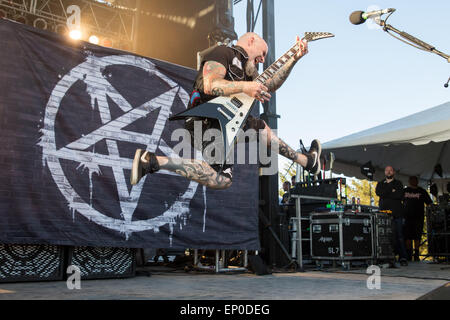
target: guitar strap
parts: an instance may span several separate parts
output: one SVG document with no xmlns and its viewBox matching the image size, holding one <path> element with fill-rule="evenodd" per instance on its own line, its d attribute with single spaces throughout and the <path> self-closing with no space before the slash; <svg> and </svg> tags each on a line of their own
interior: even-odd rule
<svg viewBox="0 0 450 320">
<path fill-rule="evenodd" d="M 191 94 L 190 97 L 188 109 L 190 107 L 194 107 L 201 103 L 201 95 L 199 91 L 195 89 L 194 89 Z"/>
</svg>

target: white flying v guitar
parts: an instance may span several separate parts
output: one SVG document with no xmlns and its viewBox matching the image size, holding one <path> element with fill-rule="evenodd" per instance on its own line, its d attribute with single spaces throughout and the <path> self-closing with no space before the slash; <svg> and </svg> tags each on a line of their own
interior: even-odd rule
<svg viewBox="0 0 450 320">
<path fill-rule="evenodd" d="M 191 117 L 206 118 L 210 118 L 218 120 L 221 129 L 223 140 L 225 160 L 232 149 L 239 131 L 245 124 L 247 118 L 254 104 L 255 99 L 244 93 L 241 93 L 228 96 L 221 96 L 177 114 L 171 117 L 170 120 L 179 120 Z M 298 42 L 296 44 L 258 76 L 254 81 L 264 84 L 276 74 L 279 69 L 283 67 L 286 62 L 299 52 L 300 48 Z M 333 34 L 325 32 L 306 32 L 302 40 L 305 40 L 309 42 L 334 36 Z"/>
</svg>

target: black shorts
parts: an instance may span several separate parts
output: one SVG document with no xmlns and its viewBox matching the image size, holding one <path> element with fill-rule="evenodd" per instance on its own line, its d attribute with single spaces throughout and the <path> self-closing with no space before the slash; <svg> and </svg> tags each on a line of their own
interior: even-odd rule
<svg viewBox="0 0 450 320">
<path fill-rule="evenodd" d="M 409 217 L 405 219 L 404 236 L 405 239 L 410 240 L 421 240 L 423 231 L 424 223 L 424 218 L 423 216 L 421 217 L 415 217 L 409 218 Z"/>
<path fill-rule="evenodd" d="M 202 134 L 209 129 L 215 129 L 220 130 L 220 126 L 217 120 L 213 119 L 204 119 L 192 118 L 185 121 L 185 128 L 189 131 L 191 135 L 191 143 L 194 148 L 204 153 L 205 149 L 215 141 L 202 141 L 201 149 L 194 143 L 194 139 L 192 137 L 194 137 L 194 121 L 202 121 Z M 244 132 L 250 129 L 252 129 L 258 132 L 266 127 L 266 124 L 264 120 L 249 115 L 243 128 Z M 220 164 L 210 163 L 210 166 L 219 174 L 229 178 L 231 180 L 232 178 L 233 164 Z"/>
</svg>

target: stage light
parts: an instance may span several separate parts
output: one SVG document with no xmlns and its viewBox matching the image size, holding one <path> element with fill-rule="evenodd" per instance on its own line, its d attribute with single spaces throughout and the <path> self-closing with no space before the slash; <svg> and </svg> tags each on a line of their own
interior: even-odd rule
<svg viewBox="0 0 450 320">
<path fill-rule="evenodd" d="M 34 27 L 39 29 L 46 30 L 48 25 L 47 26 L 47 21 L 41 18 L 38 18 L 34 20 L 33 25 Z"/>
<path fill-rule="evenodd" d="M 70 31 L 69 35 L 71 39 L 77 40 L 81 39 L 81 37 L 82 35 L 80 30 L 76 29 Z"/>
<path fill-rule="evenodd" d="M 93 44 L 98 45 L 99 43 L 99 38 L 97 36 L 93 35 L 92 34 L 89 38 L 89 42 Z"/>
</svg>

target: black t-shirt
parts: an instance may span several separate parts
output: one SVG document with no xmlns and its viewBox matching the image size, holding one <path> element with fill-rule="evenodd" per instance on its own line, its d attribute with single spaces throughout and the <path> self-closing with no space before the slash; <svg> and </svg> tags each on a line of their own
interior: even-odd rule
<svg viewBox="0 0 450 320">
<path fill-rule="evenodd" d="M 403 217 L 403 209 L 402 202 L 404 194 L 404 190 L 403 185 L 400 181 L 395 179 L 389 183 L 385 179 L 377 183 L 376 189 L 376 193 L 380 198 L 379 202 L 379 206 L 380 210 L 391 210 L 393 218 L 399 218 Z"/>
<path fill-rule="evenodd" d="M 404 191 L 404 198 L 405 218 L 419 218 L 423 219 L 424 211 L 424 204 L 430 205 L 433 202 L 427 192 L 422 188 L 419 187 L 415 189 L 411 187 L 407 187 Z"/>
<path fill-rule="evenodd" d="M 227 71 L 224 79 L 230 81 L 252 81 L 253 79 L 245 74 L 245 66 L 248 60 L 248 56 L 245 50 L 238 46 L 234 46 L 230 47 L 226 46 L 218 46 L 204 56 L 198 73 L 195 80 L 193 94 L 191 94 L 190 106 L 195 106 L 199 104 L 204 103 L 216 97 L 204 93 L 203 78 L 203 68 L 206 61 L 214 61 L 223 65 Z M 200 95 L 200 97 L 196 96 L 196 90 Z"/>
</svg>

